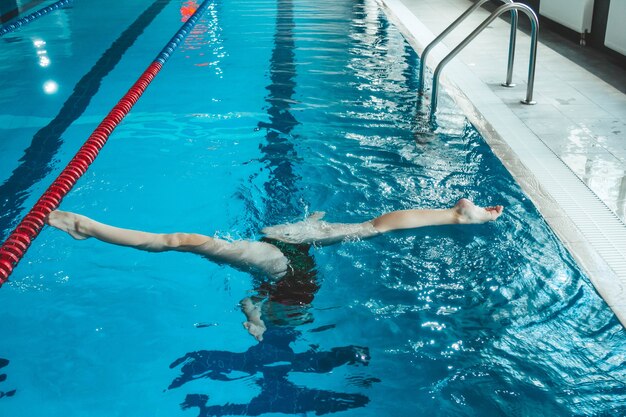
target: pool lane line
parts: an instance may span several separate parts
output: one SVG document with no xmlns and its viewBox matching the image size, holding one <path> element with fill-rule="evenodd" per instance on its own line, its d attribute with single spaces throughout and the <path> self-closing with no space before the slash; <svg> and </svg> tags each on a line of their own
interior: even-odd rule
<svg viewBox="0 0 626 417">
<path fill-rule="evenodd" d="M 61 0 L 32 13 L 24 17 L 19 19 L 12 23 L 4 25 L 0 29 L 0 37 L 6 34 L 14 31 L 38 18 L 67 5 L 74 0 Z"/>
<path fill-rule="evenodd" d="M 109 138 L 115 128 L 128 113 L 174 51 L 195 25 L 197 21 L 214 0 L 205 0 L 188 20 L 176 33 L 123 97 L 118 102 L 93 132 L 61 173 L 43 194 L 27 215 L 21 221 L 0 248 L 0 286 L 4 284 L 31 244 L 41 231 L 49 214 L 58 207 L 62 200 L 73 187 L 77 181 L 87 170 Z"/>
<path fill-rule="evenodd" d="M 29 196 L 29 188 L 43 180 L 51 172 L 56 169 L 53 163 L 54 158 L 63 143 L 62 137 L 67 129 L 83 114 L 94 97 L 99 91 L 103 80 L 118 64 L 130 47 L 134 45 L 139 37 L 154 20 L 173 0 L 155 0 L 150 6 L 139 15 L 131 25 L 127 27 L 102 55 L 88 72 L 84 74 L 72 89 L 72 93 L 63 104 L 57 115 L 50 122 L 35 133 L 29 146 L 25 149 L 18 166 L 14 169 L 9 178 L 0 185 L 0 205 L 0 243 L 9 235 L 14 225 L 13 220 L 18 219 L 24 210 L 23 203 Z"/>
</svg>

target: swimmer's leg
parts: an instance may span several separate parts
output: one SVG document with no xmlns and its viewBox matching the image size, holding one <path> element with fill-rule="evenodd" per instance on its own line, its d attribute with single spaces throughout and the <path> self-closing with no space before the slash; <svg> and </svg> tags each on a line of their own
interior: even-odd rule
<svg viewBox="0 0 626 417">
<path fill-rule="evenodd" d="M 49 225 L 64 231 L 77 239 L 84 239 L 93 237 L 104 242 L 151 252 L 175 251 L 199 254 L 215 262 L 226 264 L 246 272 L 261 273 L 265 275 L 277 278 L 281 277 L 287 272 L 288 260 L 276 246 L 268 243 L 242 240 L 232 242 L 194 233 L 174 233 L 162 234 L 119 228 L 101 223 L 81 215 L 56 210 L 51 213 L 46 220 Z"/>
<path fill-rule="evenodd" d="M 402 210 L 386 213 L 374 219 L 361 223 L 333 223 L 321 221 L 321 214 L 316 214 L 300 222 L 267 227 L 262 230 L 266 237 L 284 242 L 297 244 L 304 243 L 319 245 L 328 245 L 348 239 L 363 239 L 370 238 L 389 231 L 439 225 L 462 224 L 476 224 L 496 220 L 502 213 L 504 207 L 498 206 L 483 208 L 477 206 L 469 200 L 461 199 L 453 207 L 446 209 L 424 209 Z"/>
<path fill-rule="evenodd" d="M 375 229 L 381 233 L 395 230 L 416 228 L 428 226 L 460 224 L 480 224 L 495 220 L 502 214 L 503 208 L 501 205 L 483 208 L 477 206 L 469 200 L 465 199 L 460 199 L 452 208 L 446 209 L 423 209 L 403 210 L 387 213 L 372 220 L 371 222 Z"/>
<path fill-rule="evenodd" d="M 212 238 L 200 234 L 182 233 L 159 234 L 120 228 L 104 224 L 78 214 L 57 210 L 50 213 L 46 222 L 51 226 L 66 232 L 76 239 L 82 240 L 93 237 L 101 241 L 117 245 L 130 247 L 145 251 L 158 252 L 173 250 L 194 252 L 194 248 L 209 242 Z"/>
</svg>

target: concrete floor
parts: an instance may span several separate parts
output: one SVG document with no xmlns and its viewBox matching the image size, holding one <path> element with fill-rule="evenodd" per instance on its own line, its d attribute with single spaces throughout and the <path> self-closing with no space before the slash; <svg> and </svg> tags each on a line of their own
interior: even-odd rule
<svg viewBox="0 0 626 417">
<path fill-rule="evenodd" d="M 620 87 L 622 77 L 626 81 L 626 70 L 603 60 L 601 54 L 569 46 L 553 49 L 558 36 L 551 34 L 542 36 L 550 41 L 539 42 L 534 94 L 537 105 L 529 106 L 519 103 L 526 95 L 530 37 L 518 31 L 514 77 L 515 88 L 504 88 L 500 84 L 505 80 L 510 26 L 504 19 L 496 19 L 464 50 L 446 66 L 443 75 L 447 89 L 454 97 L 537 206 L 547 221 L 588 274 L 599 292 L 626 327 L 626 95 Z M 474 3 L 468 0 L 382 0 L 383 7 L 420 54 L 430 41 Z M 489 15 L 489 10 L 479 8 L 453 32 L 429 56 L 427 66 L 431 71 L 444 56 Z M 611 74 L 609 82 L 600 79 L 596 74 Z M 427 87 L 433 73 L 426 73 Z M 602 66 L 602 71 L 593 71 L 593 66 Z M 520 20 L 528 18 L 520 13 Z M 576 62 L 585 62 L 584 68 Z"/>
</svg>

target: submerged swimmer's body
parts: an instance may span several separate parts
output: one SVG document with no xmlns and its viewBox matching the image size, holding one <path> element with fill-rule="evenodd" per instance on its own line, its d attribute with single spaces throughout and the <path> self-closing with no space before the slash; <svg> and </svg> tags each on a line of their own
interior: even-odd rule
<svg viewBox="0 0 626 417">
<path fill-rule="evenodd" d="M 92 237 L 105 242 L 152 252 L 172 251 L 189 252 L 201 255 L 215 262 L 229 265 L 243 271 L 272 278 L 274 282 L 269 285 L 279 288 L 282 283 L 292 284 L 296 282 L 307 288 L 317 289 L 314 278 L 307 279 L 307 271 L 294 264 L 294 253 L 307 253 L 310 245 L 324 246 L 347 240 L 370 238 L 390 231 L 440 225 L 463 224 L 478 224 L 496 220 L 502 213 L 502 206 L 482 208 L 466 199 L 461 199 L 450 209 L 418 209 L 394 211 L 362 223 L 330 223 L 321 220 L 323 213 L 315 213 L 302 222 L 265 227 L 262 232 L 266 237 L 260 241 L 228 241 L 194 233 L 180 233 L 160 234 L 119 228 L 104 224 L 78 214 L 54 210 L 47 218 L 47 224 L 66 232 L 76 239 L 85 239 Z M 265 328 L 259 304 L 247 297 L 242 302 L 242 308 L 247 318 L 244 325 L 257 340 L 261 340 Z M 291 249 L 298 246 L 298 250 Z"/>
</svg>

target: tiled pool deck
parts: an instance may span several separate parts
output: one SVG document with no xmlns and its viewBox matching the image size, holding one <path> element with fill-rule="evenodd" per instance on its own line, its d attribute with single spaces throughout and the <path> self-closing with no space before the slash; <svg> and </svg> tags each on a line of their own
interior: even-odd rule
<svg viewBox="0 0 626 417">
<path fill-rule="evenodd" d="M 505 80 L 510 25 L 502 19 L 497 19 L 445 67 L 442 77 L 446 88 L 453 96 L 539 209 L 544 217 L 587 273 L 598 291 L 626 328 L 626 95 L 578 65 L 539 42 L 534 94 L 537 105 L 527 106 L 520 103 L 526 93 L 530 37 L 519 31 L 517 37 L 516 62 L 513 79 L 516 88 L 506 88 L 499 85 Z M 381 0 L 383 7 L 420 54 L 428 43 L 474 3 L 468 0 Z M 430 54 L 427 65 L 431 71 L 444 56 L 489 15 L 487 10 L 479 8 L 453 32 Z M 427 71 L 426 80 L 432 79 L 432 73 Z M 520 12 L 520 20 L 528 18 Z"/>
</svg>

